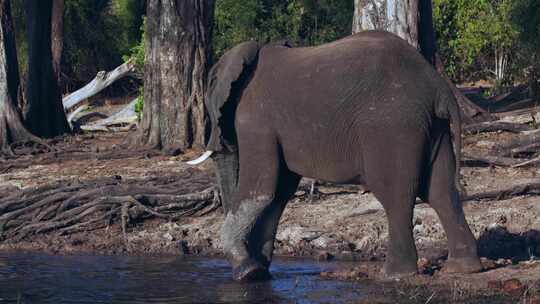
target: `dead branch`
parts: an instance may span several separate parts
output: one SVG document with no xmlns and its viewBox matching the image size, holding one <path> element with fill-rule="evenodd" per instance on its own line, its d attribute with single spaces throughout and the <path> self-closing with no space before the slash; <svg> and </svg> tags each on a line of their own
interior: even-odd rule
<svg viewBox="0 0 540 304">
<path fill-rule="evenodd" d="M 540 130 L 535 130 L 525 133 L 524 135 L 520 135 L 518 138 L 514 139 L 509 142 L 502 145 L 498 146 L 496 150 L 503 155 L 513 155 L 517 153 L 522 153 L 519 151 L 526 151 L 536 146 L 537 147 L 540 142 Z"/>
<path fill-rule="evenodd" d="M 523 167 L 533 165 L 540 164 L 540 154 L 539 156 L 530 160 L 522 162 L 523 163 L 516 164 L 511 167 L 516 168 Z"/>
<path fill-rule="evenodd" d="M 107 118 L 90 123 L 85 125 L 81 125 L 80 128 L 85 131 L 110 131 L 113 126 L 118 126 L 127 125 L 129 129 L 132 125 L 137 123 L 138 118 L 135 110 L 135 106 L 138 99 L 135 99 L 132 101 L 121 110 Z"/>
<path fill-rule="evenodd" d="M 463 131 L 466 134 L 474 134 L 476 133 L 487 132 L 506 131 L 516 133 L 529 130 L 529 126 L 525 124 L 504 122 L 500 121 L 491 121 L 487 122 L 484 122 L 472 124 L 464 126 Z"/>
<path fill-rule="evenodd" d="M 515 196 L 528 195 L 540 195 L 540 183 L 525 183 L 527 184 L 516 185 L 506 189 L 500 190 L 490 191 L 479 193 L 469 195 L 462 198 L 462 201 L 482 200 L 487 199 L 502 200 L 510 198 Z"/>
<path fill-rule="evenodd" d="M 128 75 L 134 71 L 135 67 L 134 61 L 130 60 L 128 61 L 109 72 L 104 71 L 100 71 L 93 80 L 82 88 L 70 94 L 63 99 L 63 105 L 65 110 L 67 111 L 71 109 L 83 101 L 95 95 L 116 81 Z"/>
<path fill-rule="evenodd" d="M 479 164 L 483 164 L 490 165 L 508 167 L 513 166 L 528 161 L 528 159 L 517 158 L 513 158 L 501 156 L 485 155 L 472 155 L 464 152 L 463 157 L 463 166 L 473 167 Z"/>
</svg>

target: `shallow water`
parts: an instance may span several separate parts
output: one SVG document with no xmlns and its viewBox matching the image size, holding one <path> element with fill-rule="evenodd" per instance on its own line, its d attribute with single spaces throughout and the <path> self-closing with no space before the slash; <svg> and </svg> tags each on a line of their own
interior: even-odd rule
<svg viewBox="0 0 540 304">
<path fill-rule="evenodd" d="M 274 279 L 265 283 L 243 284 L 232 282 L 229 265 L 222 259 L 196 258 L 186 258 L 175 256 L 112 256 L 78 255 L 62 256 L 28 253 L 0 253 L 0 303 L 186 303 L 351 303 L 362 299 L 362 285 L 358 283 L 330 281 L 321 279 L 318 274 L 322 271 L 335 269 L 338 264 L 299 260 L 277 259 L 270 268 Z"/>
</svg>

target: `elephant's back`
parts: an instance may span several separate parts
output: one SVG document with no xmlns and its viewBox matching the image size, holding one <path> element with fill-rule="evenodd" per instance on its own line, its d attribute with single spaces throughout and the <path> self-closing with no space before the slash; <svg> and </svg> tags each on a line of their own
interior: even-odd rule
<svg viewBox="0 0 540 304">
<path fill-rule="evenodd" d="M 421 112 L 431 115 L 433 111 L 433 103 L 439 86 L 445 84 L 437 73 L 418 52 L 405 41 L 390 33 L 379 31 L 367 31 L 330 43 L 319 46 L 302 48 L 266 47 L 261 50 L 258 65 L 254 76 L 248 88 L 252 101 L 269 109 L 288 109 L 285 118 L 281 112 L 280 125 L 288 120 L 295 123 L 318 121 L 341 121 L 353 111 L 366 113 L 364 123 L 372 120 L 378 125 L 384 120 L 401 121 L 409 119 L 407 112 Z M 403 111 L 393 111 L 399 108 Z M 344 121 L 349 124 L 355 122 Z M 271 111 L 268 115 L 274 115 Z"/>
<path fill-rule="evenodd" d="M 314 176 L 336 182 L 359 179 L 358 174 L 363 171 L 362 157 L 349 153 L 353 151 L 361 151 L 372 134 L 387 134 L 389 142 L 398 134 L 427 134 L 433 115 L 433 100 L 436 94 L 436 86 L 431 79 L 436 76 L 427 62 L 403 40 L 391 34 L 380 32 L 367 32 L 316 47 L 302 48 L 266 47 L 261 50 L 257 68 L 251 81 L 244 93 L 238 109 L 237 121 L 246 119 L 253 120 L 274 130 L 282 146 L 287 163 L 292 170 L 304 176 Z M 338 178 L 344 172 L 348 172 L 343 180 Z"/>
</svg>

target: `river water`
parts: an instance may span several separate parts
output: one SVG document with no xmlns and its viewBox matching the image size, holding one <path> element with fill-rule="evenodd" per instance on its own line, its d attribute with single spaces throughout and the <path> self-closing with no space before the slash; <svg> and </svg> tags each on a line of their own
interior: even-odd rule
<svg viewBox="0 0 540 304">
<path fill-rule="evenodd" d="M 176 303 L 349 303 L 363 300 L 362 287 L 359 283 L 331 281 L 319 278 L 319 272 L 333 269 L 339 264 L 329 263 L 320 263 L 304 260 L 276 259 L 271 268 L 273 279 L 265 283 L 243 284 L 232 282 L 229 265 L 223 259 L 189 258 L 174 256 L 119 256 L 73 255 L 63 256 L 29 253 L 0 253 L 0 303 L 159 303 L 163 304 Z"/>
</svg>

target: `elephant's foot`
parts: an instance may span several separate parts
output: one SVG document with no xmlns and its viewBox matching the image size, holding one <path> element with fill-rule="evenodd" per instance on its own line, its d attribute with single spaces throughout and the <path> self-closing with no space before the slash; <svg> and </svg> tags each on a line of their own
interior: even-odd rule
<svg viewBox="0 0 540 304">
<path fill-rule="evenodd" d="M 240 282 L 245 282 L 262 281 L 269 280 L 271 277 L 267 267 L 265 267 L 261 264 L 251 259 L 247 260 L 237 264 L 239 266 L 233 266 L 233 279 Z"/>
<path fill-rule="evenodd" d="M 471 257 L 454 258 L 450 257 L 444 266 L 443 271 L 450 274 L 457 273 L 466 274 L 471 273 L 475 273 L 480 272 L 483 268 L 480 261 L 478 257 L 475 256 Z"/>
<path fill-rule="evenodd" d="M 388 262 L 384 264 L 382 271 L 383 276 L 388 279 L 395 279 L 397 280 L 407 278 L 416 275 L 418 272 L 416 263 L 388 263 Z"/>
</svg>

